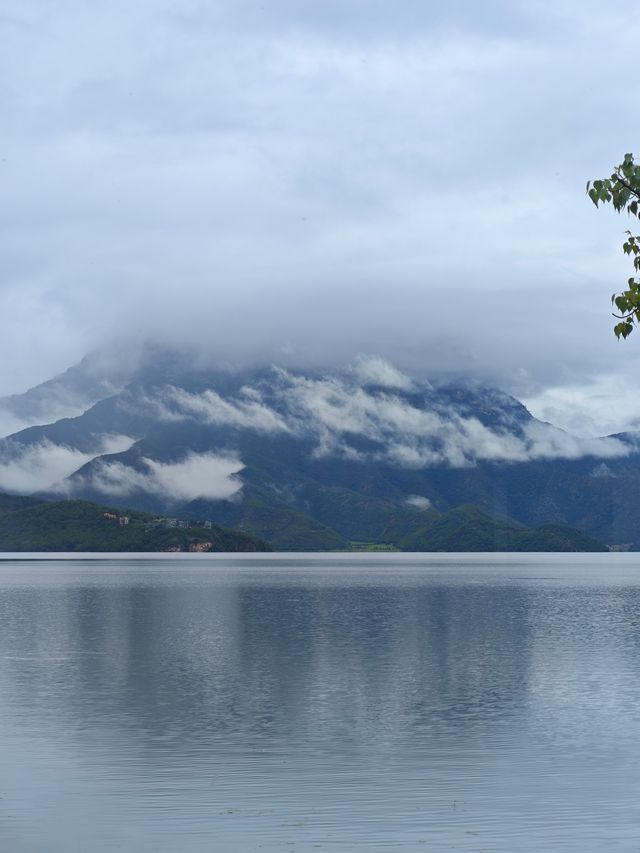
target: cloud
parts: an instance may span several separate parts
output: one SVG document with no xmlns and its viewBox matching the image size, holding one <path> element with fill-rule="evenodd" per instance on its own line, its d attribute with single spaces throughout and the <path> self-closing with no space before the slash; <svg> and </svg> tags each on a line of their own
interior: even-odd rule
<svg viewBox="0 0 640 853">
<path fill-rule="evenodd" d="M 61 486 L 62 481 L 88 462 L 102 454 L 122 452 L 132 446 L 134 439 L 121 435 L 103 435 L 97 439 L 94 451 L 87 453 L 68 446 L 59 445 L 47 440 L 34 444 L 25 445 L 9 439 L 2 442 L 0 461 L 0 490 L 17 494 L 30 494 L 36 492 L 57 491 Z"/>
<path fill-rule="evenodd" d="M 108 495 L 121 497 L 139 491 L 157 494 L 167 499 L 189 501 L 199 498 L 213 500 L 227 500 L 237 496 L 242 487 L 242 482 L 237 476 L 244 466 L 238 459 L 209 453 L 200 454 L 190 453 L 179 462 L 162 463 L 146 457 L 141 460 L 144 470 L 137 469 L 118 461 L 99 461 L 89 475 L 84 475 L 71 484 L 71 489 L 77 489 L 80 483 Z"/>
<path fill-rule="evenodd" d="M 587 383 L 578 383 L 575 377 L 562 384 L 555 384 L 543 389 L 538 389 L 523 400 L 529 410 L 539 419 L 550 422 L 574 434 L 591 437 L 629 430 L 637 430 L 640 426 L 640 400 L 635 382 L 627 375 L 626 366 L 621 364 L 621 369 L 614 373 L 596 374 Z"/>
<path fill-rule="evenodd" d="M 129 436 L 117 434 L 106 434 L 101 437 L 101 446 L 99 455 L 112 454 L 121 453 L 129 449 L 134 445 L 136 440 Z"/>
<path fill-rule="evenodd" d="M 360 355 L 356 360 L 354 368 L 355 374 L 363 384 L 371 384 L 386 388 L 410 391 L 413 386 L 412 380 L 381 357 Z"/>
<path fill-rule="evenodd" d="M 226 400 L 210 388 L 197 395 L 171 385 L 162 391 L 160 395 L 147 400 L 147 405 L 154 406 L 162 420 L 181 420 L 191 417 L 209 424 L 240 427 L 268 433 L 287 432 L 289 428 L 282 417 L 263 403 L 257 389 L 245 388 L 240 390 L 244 399 Z"/>
<path fill-rule="evenodd" d="M 87 454 L 71 448 L 45 441 L 36 445 L 4 447 L 4 457 L 0 464 L 0 489 L 8 493 L 23 494 L 46 491 L 94 458 L 94 454 Z M 8 459 L 8 451 L 12 454 Z"/>
<path fill-rule="evenodd" d="M 427 498 L 423 496 L 417 495 L 411 495 L 406 498 L 405 503 L 409 506 L 420 510 L 424 510 L 428 509 L 432 506 L 431 501 Z"/>
<path fill-rule="evenodd" d="M 258 379 L 254 385 L 244 385 L 235 397 L 226 398 L 211 388 L 196 394 L 174 386 L 164 386 L 131 403 L 167 422 L 193 418 L 205 423 L 272 434 L 286 432 L 299 438 L 311 438 L 315 445 L 315 456 L 338 456 L 360 462 L 375 461 L 415 468 L 438 466 L 467 467 L 484 461 L 511 462 L 551 459 L 576 459 L 586 456 L 613 458 L 629 454 L 629 446 L 615 439 L 577 437 L 531 418 L 525 409 L 504 393 L 481 387 L 469 402 L 466 393 L 442 395 L 427 382 L 415 383 L 381 357 L 360 357 L 350 369 L 323 375 L 308 375 L 274 367 L 267 378 Z M 478 415 L 479 410 L 493 411 L 494 423 L 484 423 Z M 373 445 L 363 449 L 362 439 Z"/>
<path fill-rule="evenodd" d="M 426 399 L 422 408 L 397 394 L 370 390 L 338 378 L 316 379 L 283 372 L 289 384 L 285 393 L 290 412 L 307 431 L 317 437 L 317 455 L 345 454 L 353 458 L 372 459 L 414 468 L 442 465 L 467 467 L 482 461 L 523 462 L 539 459 L 576 459 L 585 456 L 611 458 L 628 455 L 629 448 L 619 440 L 577 438 L 551 426 L 531 420 L 517 420 L 507 407 L 498 404 L 497 412 L 502 421 L 492 428 L 477 417 L 454 405 L 455 396 L 446 404 L 439 397 L 433 404 Z M 364 453 L 353 442 L 361 437 L 375 443 L 378 448 Z"/>
<path fill-rule="evenodd" d="M 287 350 L 287 365 L 336 365 L 362 352 L 378 352 L 408 372 L 469 371 L 533 393 L 558 380 L 583 384 L 596 373 L 638 374 L 638 356 L 627 346 L 624 363 L 611 333 L 608 298 L 628 277 L 628 261 L 619 250 L 625 221 L 591 207 L 583 195 L 586 179 L 605 174 L 624 152 L 617 122 L 602 121 L 593 133 L 593 116 L 628 112 L 620 79 L 633 79 L 640 24 L 624 0 L 602 4 L 572 0 L 549 4 L 462 1 L 456 4 L 347 2 L 125 4 L 66 2 L 53 13 L 46 3 L 8 1 L 0 49 L 3 120 L 0 274 L 0 362 L 12 366 L 0 376 L 2 393 L 17 391 L 67 366 L 94 346 L 122 334 L 138 339 L 149 336 L 211 352 L 217 359 L 266 364 Z M 616 43 L 616 63 L 600 46 Z"/>
</svg>

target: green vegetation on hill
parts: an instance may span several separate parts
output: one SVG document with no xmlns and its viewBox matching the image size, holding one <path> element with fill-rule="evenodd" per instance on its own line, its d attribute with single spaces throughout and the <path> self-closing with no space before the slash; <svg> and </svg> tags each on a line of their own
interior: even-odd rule
<svg viewBox="0 0 640 853">
<path fill-rule="evenodd" d="M 510 519 L 496 519 L 474 506 L 464 505 L 443 514 L 430 507 L 420 510 L 413 507 L 372 500 L 375 522 L 365 520 L 360 527 L 348 513 L 348 507 L 354 507 L 349 495 L 345 505 L 345 517 L 338 530 L 320 522 L 317 518 L 276 503 L 267 503 L 264 499 L 255 497 L 241 505 L 235 524 L 241 529 L 268 541 L 276 551 L 332 551 L 339 550 L 370 551 L 391 550 L 427 552 L 440 551 L 462 552 L 467 551 L 607 551 L 602 543 L 570 527 L 551 524 L 530 528 Z M 360 535 L 347 536 L 344 531 L 361 531 Z M 362 506 L 357 506 L 357 515 Z"/>
<path fill-rule="evenodd" d="M 278 505 L 271 506 L 255 501 L 246 503 L 238 529 L 217 525 L 155 518 L 151 514 L 136 510 L 117 510 L 86 501 L 70 500 L 52 502 L 0 494 L 0 551 L 28 551 L 151 552 L 174 551 L 235 552 L 272 550 L 289 551 L 381 550 L 465 552 L 470 551 L 606 551 L 604 545 L 580 532 L 561 525 L 546 525 L 530 529 L 510 519 L 495 519 L 474 506 L 466 505 L 445 513 L 439 513 L 431 508 L 421 511 L 397 508 L 384 529 L 376 539 L 350 540 L 306 514 Z"/>
<path fill-rule="evenodd" d="M 10 513 L 18 510 L 33 507 L 43 502 L 39 499 L 25 496 L 18 496 L 0 493 L 0 517 L 6 513 Z"/>
<path fill-rule="evenodd" d="M 560 525 L 546 525 L 534 528 L 527 528 L 515 522 L 493 518 L 473 506 L 466 505 L 442 514 L 430 514 L 424 526 L 395 542 L 402 551 L 443 551 L 447 552 L 508 551 L 520 552 L 553 551 L 575 552 L 590 551 L 600 552 L 608 550 L 603 544 L 574 529 Z"/>
<path fill-rule="evenodd" d="M 303 513 L 280 506 L 272 507 L 255 503 L 248 507 L 242 517 L 241 528 L 251 534 L 267 540 L 275 550 L 290 551 L 306 551 L 345 550 L 349 548 L 349 541 L 332 529 Z"/>
<path fill-rule="evenodd" d="M 85 501 L 73 500 L 47 502 L 0 495 L 0 551 L 20 551 L 157 552 L 167 551 L 242 552 L 272 550 L 268 544 L 244 532 L 215 525 L 206 527 L 191 523 L 189 527 L 168 526 L 168 522 L 155 523 L 152 515 L 134 510 L 118 510 Z M 120 518 L 128 518 L 128 524 L 121 524 Z"/>
</svg>

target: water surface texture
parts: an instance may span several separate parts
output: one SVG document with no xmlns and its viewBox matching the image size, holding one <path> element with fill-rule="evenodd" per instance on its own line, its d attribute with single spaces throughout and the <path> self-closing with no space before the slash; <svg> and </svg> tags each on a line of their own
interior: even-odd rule
<svg viewBox="0 0 640 853">
<path fill-rule="evenodd" d="M 633 555 L 361 555 L 171 556 L 105 558 L 9 559 L 0 560 L 0 850 L 6 853 L 309 851 L 583 851 L 640 850 L 640 557 Z"/>
</svg>

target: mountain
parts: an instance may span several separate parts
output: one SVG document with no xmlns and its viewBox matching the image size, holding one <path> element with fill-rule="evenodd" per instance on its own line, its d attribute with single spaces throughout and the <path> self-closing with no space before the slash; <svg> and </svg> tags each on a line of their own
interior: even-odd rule
<svg viewBox="0 0 640 853">
<path fill-rule="evenodd" d="M 42 383 L 22 394 L 15 394 L 0 399 L 0 425 L 12 425 L 15 430 L 17 425 L 26 426 L 79 415 L 98 401 L 121 391 L 136 371 L 130 360 L 111 357 L 105 352 L 91 354 L 62 374 Z M 131 352 L 133 363 L 138 358 Z"/>
<path fill-rule="evenodd" d="M 427 509 L 442 514 L 471 503 L 486 515 L 534 528 L 548 525 L 571 527 L 613 547 L 640 549 L 640 530 L 635 509 L 640 495 L 640 451 L 636 433 L 590 439 L 576 437 L 534 418 L 518 400 L 497 389 L 466 380 L 442 382 L 404 375 L 378 358 L 362 359 L 344 370 L 304 371 L 275 367 L 235 371 L 199 364 L 183 355 L 149 348 L 119 389 L 116 383 L 81 414 L 21 429 L 0 441 L 0 488 L 49 499 L 62 497 L 125 504 L 145 511 L 194 519 L 205 518 L 264 537 L 280 548 L 342 548 L 355 541 L 387 544 L 419 542 Z M 494 541 L 516 541 L 494 531 Z M 402 531 L 402 537 L 390 540 L 391 531 Z"/>
<path fill-rule="evenodd" d="M 272 550 L 268 544 L 244 532 L 232 530 L 208 523 L 185 526 L 176 519 L 155 519 L 152 515 L 133 510 L 124 511 L 79 500 L 69 500 L 50 502 L 0 495 L 0 551 L 70 552 L 75 551 L 100 552 L 153 552 L 164 551 L 229 552 L 250 552 Z"/>
</svg>

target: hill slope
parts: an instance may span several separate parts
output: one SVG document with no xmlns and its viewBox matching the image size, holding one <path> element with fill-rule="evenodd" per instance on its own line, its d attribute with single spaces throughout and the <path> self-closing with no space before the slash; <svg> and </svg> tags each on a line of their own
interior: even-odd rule
<svg viewBox="0 0 640 853">
<path fill-rule="evenodd" d="M 150 514 L 134 510 L 117 510 L 86 501 L 72 500 L 50 502 L 0 495 L 0 551 L 51 551 L 124 552 L 196 551 L 202 552 L 279 550 L 283 551 L 366 550 L 366 543 L 352 543 L 336 532 L 302 513 L 256 504 L 248 510 L 242 530 L 233 530 L 210 523 L 192 523 L 169 518 L 159 519 Z M 407 551 L 605 551 L 602 544 L 570 528 L 551 525 L 530 529 L 511 521 L 493 519 L 473 506 L 464 506 L 443 514 L 430 509 L 396 518 L 369 547 L 390 546 Z"/>
<path fill-rule="evenodd" d="M 174 526 L 175 518 L 157 522 L 152 515 L 133 510 L 122 511 L 80 500 L 50 502 L 38 501 L 27 506 L 15 505 L 14 509 L 0 515 L 0 551 L 39 551 L 136 552 L 191 551 L 216 552 L 223 551 L 244 552 L 272 550 L 265 542 L 241 531 L 231 530 L 215 525 L 208 527 L 197 525 L 186 527 Z M 7 497 L 0 495 L 0 507 Z"/>
<path fill-rule="evenodd" d="M 411 534 L 395 541 L 402 551 L 450 551 L 470 552 L 483 551 L 534 552 L 539 551 L 560 552 L 574 552 L 578 551 L 599 552 L 608 550 L 603 544 L 580 532 L 561 525 L 546 525 L 535 528 L 526 528 L 516 523 L 492 518 L 473 506 L 463 506 L 442 515 L 432 515 L 425 525 Z"/>
</svg>

